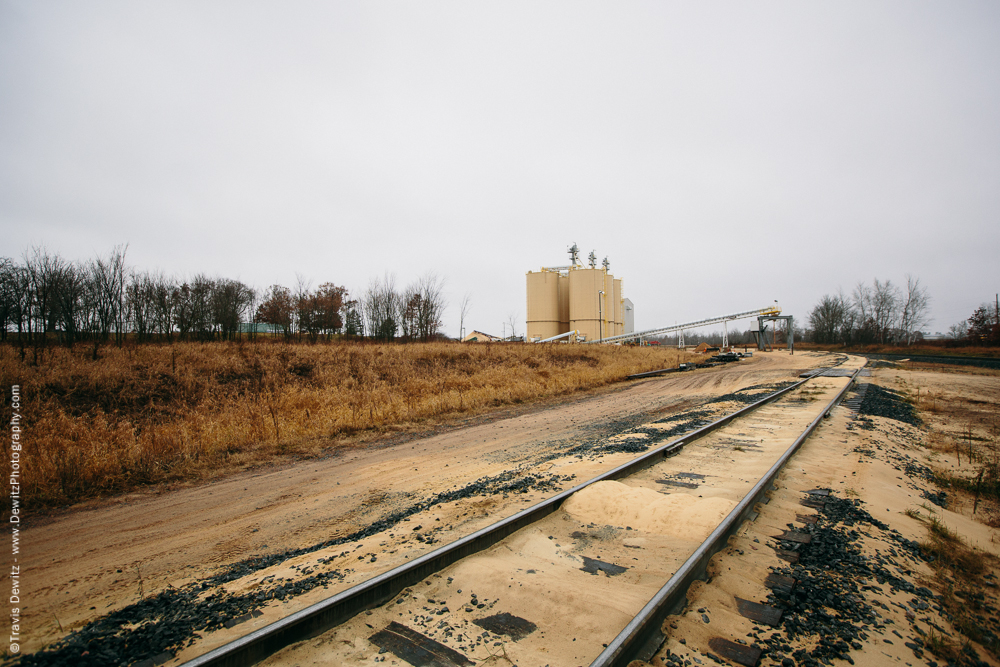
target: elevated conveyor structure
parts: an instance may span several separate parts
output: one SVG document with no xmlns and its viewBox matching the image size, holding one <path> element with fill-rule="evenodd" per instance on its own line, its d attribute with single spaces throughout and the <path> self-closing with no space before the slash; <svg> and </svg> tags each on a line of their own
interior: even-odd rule
<svg viewBox="0 0 1000 667">
<path fill-rule="evenodd" d="M 722 322 L 764 316 L 775 316 L 781 314 L 781 308 L 775 303 L 774 305 L 759 309 L 710 318 L 698 321 L 637 332 L 606 337 L 601 340 L 589 340 L 585 343 L 612 343 L 621 341 L 651 337 L 684 330 L 697 328 Z"/>
</svg>

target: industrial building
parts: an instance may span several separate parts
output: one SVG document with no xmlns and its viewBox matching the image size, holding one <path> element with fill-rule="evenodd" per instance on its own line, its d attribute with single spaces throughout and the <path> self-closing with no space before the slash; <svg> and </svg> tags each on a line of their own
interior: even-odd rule
<svg viewBox="0 0 1000 667">
<path fill-rule="evenodd" d="M 527 309 L 526 322 L 528 341 L 544 341 L 550 339 L 567 339 L 571 341 L 596 341 L 633 331 L 632 302 L 622 297 L 622 279 L 612 276 L 608 259 L 604 259 L 601 267 L 597 267 L 595 252 L 590 252 L 588 268 L 578 262 L 579 251 L 575 243 L 569 250 L 571 262 L 569 266 L 543 267 L 537 272 L 526 273 Z"/>
</svg>

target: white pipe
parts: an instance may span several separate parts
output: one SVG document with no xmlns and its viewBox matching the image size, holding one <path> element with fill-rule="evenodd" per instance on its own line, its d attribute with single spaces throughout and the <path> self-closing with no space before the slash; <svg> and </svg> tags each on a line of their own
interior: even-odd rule
<svg viewBox="0 0 1000 667">
<path fill-rule="evenodd" d="M 576 334 L 578 334 L 578 330 L 574 330 L 538 341 L 538 343 L 543 343 L 550 342 Z"/>
</svg>

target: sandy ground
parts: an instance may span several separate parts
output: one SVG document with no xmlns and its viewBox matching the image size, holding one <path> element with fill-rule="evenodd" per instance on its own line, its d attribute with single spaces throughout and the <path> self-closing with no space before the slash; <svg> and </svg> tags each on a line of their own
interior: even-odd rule
<svg viewBox="0 0 1000 667">
<path fill-rule="evenodd" d="M 954 470 L 959 465 L 955 456 L 929 450 L 925 445 L 939 432 L 960 432 L 963 420 L 924 412 L 925 427 L 919 428 L 890 419 L 873 417 L 874 430 L 857 429 L 848 408 L 839 406 L 789 463 L 779 479 L 771 499 L 755 522 L 750 522 L 711 563 L 709 583 L 697 582 L 689 592 L 687 606 L 683 614 L 670 618 L 664 627 L 669 641 L 650 663 L 657 667 L 669 664 L 711 664 L 711 640 L 720 638 L 739 643 L 760 645 L 775 629 L 739 615 L 735 598 L 767 603 L 765 580 L 772 571 L 790 566 L 777 556 L 775 536 L 788 529 L 802 529 L 816 511 L 800 504 L 810 489 L 829 488 L 836 497 L 861 500 L 863 509 L 889 526 L 888 531 L 858 524 L 860 550 L 869 557 L 881 556 L 890 572 L 917 587 L 928 586 L 938 593 L 942 591 L 930 566 L 921 559 L 907 558 L 897 537 L 920 542 L 928 539 L 927 519 L 936 518 L 977 551 L 1000 556 L 1000 532 L 971 516 L 971 504 L 951 494 L 948 510 L 928 502 L 923 493 L 938 490 L 919 473 L 918 465 L 928 465 L 937 470 Z M 921 609 L 920 598 L 885 585 L 861 590 L 866 603 L 877 613 L 877 622 L 849 655 L 857 665 L 920 665 L 946 662 L 922 648 L 933 633 L 961 646 L 961 636 L 935 605 Z M 876 369 L 872 382 L 916 395 L 917 387 L 945 402 L 984 406 L 995 416 L 1000 397 L 1000 373 L 922 372 Z M 764 655 L 760 665 L 777 665 L 792 657 L 796 650 L 816 646 L 816 637 L 787 641 L 787 650 Z M 998 596 L 994 577 L 984 592 L 995 617 Z M 985 664 L 998 665 L 996 659 L 973 642 L 972 646 Z M 979 428 L 990 428 L 989 419 L 984 419 Z"/>
<path fill-rule="evenodd" d="M 522 408 L 470 424 L 441 425 L 440 434 L 408 441 L 401 437 L 323 459 L 304 461 L 292 466 L 247 473 L 198 487 L 156 494 L 139 494 L 73 509 L 42 521 L 28 522 L 22 534 L 22 609 L 28 630 L 23 652 L 38 650 L 95 618 L 167 588 L 198 581 L 250 556 L 308 547 L 349 534 L 421 498 L 466 485 L 482 477 L 519 469 L 563 479 L 560 486 L 519 494 L 473 497 L 434 507 L 388 530 L 334 549 L 341 581 L 298 597 L 268 604 L 261 619 L 211 633 L 178 657 L 184 659 L 231 640 L 273 620 L 519 510 L 574 483 L 616 466 L 635 454 L 576 457 L 565 453 L 572 443 L 629 436 L 636 425 L 697 407 L 711 398 L 749 386 L 794 380 L 802 369 L 831 364 L 833 356 L 813 353 L 791 355 L 775 352 L 719 368 L 665 376 Z M 227 590 L 252 587 L 268 577 L 301 577 L 301 568 L 321 554 L 296 558 L 229 585 Z M 733 407 L 715 404 L 717 412 Z"/>
</svg>

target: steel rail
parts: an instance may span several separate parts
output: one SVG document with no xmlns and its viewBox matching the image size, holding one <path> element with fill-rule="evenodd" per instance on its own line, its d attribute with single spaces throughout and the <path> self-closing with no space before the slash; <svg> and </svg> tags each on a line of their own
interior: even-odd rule
<svg viewBox="0 0 1000 667">
<path fill-rule="evenodd" d="M 812 378 L 806 378 L 773 393 L 760 400 L 652 450 L 637 458 L 447 545 L 350 588 L 184 663 L 183 667 L 240 667 L 257 663 L 288 645 L 313 637 L 341 624 L 361 612 L 391 600 L 401 591 L 465 557 L 484 550 L 524 527 L 536 522 L 556 511 L 567 498 L 586 487 L 600 481 L 621 479 L 653 465 L 688 444 L 771 402 L 800 387 Z"/>
<path fill-rule="evenodd" d="M 821 422 L 840 401 L 855 381 L 867 361 L 852 375 L 850 380 L 762 478 L 660 590 L 592 663 L 590 667 L 625 667 L 633 660 L 650 660 L 666 639 L 661 627 L 667 616 L 680 610 L 684 606 L 688 589 L 695 580 L 704 578 L 710 559 L 727 545 L 729 539 L 741 526 L 754 510 L 755 505 L 763 500 L 767 491 L 771 490 L 773 481 L 791 457 Z"/>
</svg>

